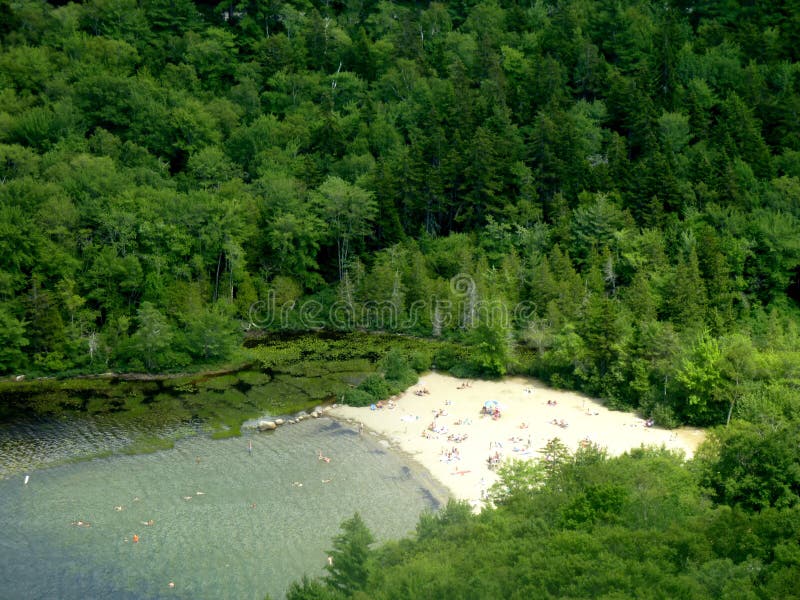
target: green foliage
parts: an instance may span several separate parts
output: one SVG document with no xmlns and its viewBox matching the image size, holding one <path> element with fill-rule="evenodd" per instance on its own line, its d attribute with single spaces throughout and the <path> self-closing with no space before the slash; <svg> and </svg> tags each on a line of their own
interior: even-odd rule
<svg viewBox="0 0 800 600">
<path fill-rule="evenodd" d="M 467 339 L 471 359 L 469 368 L 475 375 L 493 377 L 500 377 L 507 372 L 510 351 L 506 332 L 501 328 L 494 328 L 488 325 L 481 324 L 471 331 Z"/>
<path fill-rule="evenodd" d="M 752 510 L 759 510 L 771 507 L 783 508 L 796 506 L 800 501 L 800 459 L 797 442 L 800 437 L 797 421 L 777 424 L 733 422 L 728 428 L 714 430 L 698 459 L 704 482 L 717 502 Z"/>
<path fill-rule="evenodd" d="M 361 404 L 406 388 L 416 372 L 432 367 L 460 375 L 497 377 L 518 370 L 599 396 L 612 407 L 635 407 L 664 425 L 729 423 L 703 474 L 712 499 L 754 510 L 793 510 L 795 486 L 791 449 L 797 447 L 800 290 L 798 68 L 800 17 L 791 3 L 669 2 L 450 3 L 416 7 L 406 3 L 244 4 L 212 10 L 191 2 L 0 3 L 0 372 L 36 374 L 123 371 L 173 371 L 236 359 L 243 331 L 389 331 L 432 339 L 310 336 L 269 340 L 253 352 L 269 380 L 242 381 L 234 393 L 183 387 L 180 413 L 200 414 L 236 433 L 236 413 L 283 409 L 336 396 Z M 638 465 L 662 466 L 665 489 L 648 474 L 639 487 L 568 470 L 551 461 L 543 473 L 519 473 L 520 493 L 497 490 L 498 514 L 525 515 L 525 523 L 459 521 L 463 550 L 487 557 L 465 532 L 475 527 L 491 539 L 562 524 L 541 546 L 522 541 L 513 559 L 503 546 L 493 547 L 499 564 L 450 559 L 452 547 L 427 549 L 393 574 L 396 596 L 547 597 L 724 596 L 790 597 L 796 565 L 792 543 L 775 534 L 751 560 L 689 537 L 689 526 L 703 531 L 704 519 L 638 537 L 618 532 L 629 521 L 640 526 L 677 515 L 671 465 L 640 456 Z M 24 406 L 53 414 L 84 406 L 83 398 L 39 390 Z M 121 403 L 133 415 L 149 414 L 140 399 Z M 647 552 L 634 564 L 627 558 L 644 547 Z M 515 573 L 541 573 L 519 581 Z"/>
<path fill-rule="evenodd" d="M 25 333 L 24 323 L 22 323 L 9 313 L 2 307 L 0 307 L 0 373 L 6 373 L 14 371 L 24 364 L 25 357 L 22 349 L 27 343 L 27 339 L 24 337 Z"/>
<path fill-rule="evenodd" d="M 286 594 L 287 600 L 339 600 L 347 597 L 337 590 L 333 590 L 322 582 L 316 579 L 312 580 L 305 576 L 300 581 L 292 583 Z"/>
<path fill-rule="evenodd" d="M 682 407 L 681 412 L 699 424 L 708 424 L 720 421 L 720 412 L 724 407 L 718 403 L 719 390 L 722 380 L 722 374 L 720 368 L 722 356 L 717 340 L 711 338 L 706 331 L 697 340 L 695 344 L 689 351 L 688 356 L 683 358 L 680 369 L 676 376 L 677 381 L 682 386 L 688 406 Z"/>
<path fill-rule="evenodd" d="M 343 397 L 343 403 L 353 406 L 367 406 L 395 395 L 407 389 L 417 381 L 417 374 L 410 366 L 404 354 L 396 348 L 390 350 L 382 360 L 380 366 L 382 373 L 372 373 L 362 380 L 357 387 L 346 391 Z"/>
<path fill-rule="evenodd" d="M 149 372 L 172 366 L 173 356 L 170 351 L 172 345 L 174 334 L 166 318 L 151 303 L 143 303 L 137 314 L 138 327 L 130 341 L 130 349 L 132 360 L 139 360 Z"/>
<path fill-rule="evenodd" d="M 436 514 L 422 514 L 414 537 L 360 553 L 355 575 L 342 590 L 347 597 L 399 598 L 476 597 L 649 597 L 655 588 L 668 595 L 704 598 L 728 594 L 755 599 L 773 590 L 787 590 L 791 597 L 791 569 L 797 565 L 796 541 L 800 526 L 798 506 L 752 513 L 726 506 L 712 507 L 702 496 L 696 477 L 677 454 L 646 447 L 613 459 L 590 446 L 572 454 L 555 442 L 548 447 L 549 457 L 530 462 L 516 461 L 505 466 L 493 491 L 496 507 L 475 514 L 466 503 L 450 502 Z M 305 580 L 292 586 L 293 593 L 322 594 L 322 581 Z"/>
<path fill-rule="evenodd" d="M 327 575 L 325 579 L 326 585 L 331 589 L 350 595 L 359 590 L 365 589 L 368 575 L 367 564 L 370 553 L 370 545 L 376 540 L 357 512 L 353 517 L 345 521 L 341 525 L 342 532 L 333 539 L 333 549 L 329 551 L 329 555 L 332 559 L 326 567 Z"/>
<path fill-rule="evenodd" d="M 228 6 L 229 20 L 188 2 L 99 5 L 4 4 L 0 45 L 0 280 L 5 348 L 0 370 L 36 373 L 179 370 L 193 363 L 224 363 L 235 354 L 242 330 L 381 330 L 465 342 L 468 350 L 433 352 L 431 363 L 461 375 L 499 376 L 511 370 L 530 371 L 559 386 L 582 389 L 615 405 L 659 414 L 662 422 L 716 423 L 731 420 L 750 382 L 783 378 L 782 358 L 747 367 L 776 344 L 757 341 L 761 310 L 795 322 L 800 295 L 798 229 L 796 53 L 792 49 L 793 9 L 652 3 L 590 8 L 572 0 L 552 12 L 544 7 L 466 3 L 417 9 L 404 5 Z M 703 384 L 692 370 L 694 336 L 705 330 L 721 344 L 720 380 Z M 535 354 L 513 351 L 518 339 Z"/>
</svg>

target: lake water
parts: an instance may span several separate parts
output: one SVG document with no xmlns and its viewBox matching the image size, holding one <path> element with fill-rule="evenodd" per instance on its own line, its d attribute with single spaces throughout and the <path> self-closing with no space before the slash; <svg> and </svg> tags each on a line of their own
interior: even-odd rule
<svg viewBox="0 0 800 600">
<path fill-rule="evenodd" d="M 213 440 L 201 433 L 178 442 L 173 450 L 134 456 L 120 455 L 40 469 L 42 464 L 124 446 L 128 433 L 90 421 L 0 427 L 0 598 L 20 600 L 45 598 L 74 599 L 222 598 L 257 599 L 282 597 L 289 584 L 304 574 L 322 575 L 327 553 L 342 521 L 358 511 L 379 540 L 401 537 L 412 531 L 422 510 L 435 509 L 446 497 L 444 490 L 410 462 L 386 450 L 368 435 L 359 435 L 350 426 L 325 418 L 283 427 L 272 433 L 249 433 L 240 438 Z M 318 459 L 319 449 L 332 459 L 327 463 Z"/>
</svg>

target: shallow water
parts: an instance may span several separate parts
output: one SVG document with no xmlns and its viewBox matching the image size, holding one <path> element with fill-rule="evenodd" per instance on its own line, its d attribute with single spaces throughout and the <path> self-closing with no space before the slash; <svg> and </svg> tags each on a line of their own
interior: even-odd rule
<svg viewBox="0 0 800 600">
<path fill-rule="evenodd" d="M 129 446 L 140 435 L 151 435 L 155 437 L 173 438 L 201 433 L 201 425 L 199 421 L 191 423 L 176 422 L 161 425 L 156 429 L 151 426 L 130 422 L 123 425 L 109 416 L 89 416 L 83 415 L 66 418 L 43 418 L 0 425 L 0 479 L 26 472 L 34 469 L 120 451 Z"/>
<path fill-rule="evenodd" d="M 29 429 L 0 430 L 5 478 L 0 480 L 0 598 L 59 598 L 63 600 L 91 598 L 248 598 L 282 597 L 289 584 L 304 574 L 321 575 L 327 550 L 342 521 L 358 511 L 379 540 L 397 538 L 412 531 L 422 510 L 434 509 L 446 494 L 425 472 L 340 423 L 324 418 L 282 427 L 276 432 L 215 441 L 202 434 L 179 441 L 173 450 L 134 456 L 120 455 L 37 470 L 24 470 L 41 464 L 48 451 L 21 434 Z M 76 454 L 99 445 L 97 437 L 105 437 L 109 446 L 123 445 L 127 432 L 96 429 L 82 441 L 80 431 L 42 429 L 43 441 L 52 438 L 50 451 Z M 319 449 L 332 458 L 329 464 L 317 459 Z M 89 522 L 91 526 L 74 526 L 77 521 Z M 30 474 L 29 484 L 24 485 L 24 473 Z"/>
</svg>

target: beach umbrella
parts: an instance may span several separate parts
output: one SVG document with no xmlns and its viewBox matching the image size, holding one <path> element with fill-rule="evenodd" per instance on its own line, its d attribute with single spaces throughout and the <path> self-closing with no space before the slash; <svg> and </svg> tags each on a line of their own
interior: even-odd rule
<svg viewBox="0 0 800 600">
<path fill-rule="evenodd" d="M 493 408 L 498 406 L 498 402 L 495 400 L 489 400 L 484 403 L 484 407 L 487 408 Z"/>
</svg>

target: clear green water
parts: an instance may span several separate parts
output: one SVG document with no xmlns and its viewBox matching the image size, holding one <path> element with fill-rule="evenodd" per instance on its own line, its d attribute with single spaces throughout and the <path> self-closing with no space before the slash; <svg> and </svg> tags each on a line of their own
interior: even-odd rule
<svg viewBox="0 0 800 600">
<path fill-rule="evenodd" d="M 327 552 L 342 520 L 359 511 L 378 539 L 397 538 L 412 531 L 422 510 L 435 509 L 445 496 L 442 489 L 402 457 L 385 451 L 375 440 L 326 418 L 284 427 L 268 435 L 255 433 L 238 438 L 215 441 L 200 435 L 180 441 L 173 450 L 134 456 L 118 456 L 36 470 L 25 470 L 25 466 L 41 465 L 48 448 L 74 456 L 101 446 L 105 435 L 112 446 L 125 437 L 124 432 L 82 429 L 53 432 L 44 427 L 41 438 L 46 450 L 36 447 L 36 428 L 0 430 L 2 478 L 0 482 L 0 597 L 18 600 L 43 598 L 74 599 L 218 598 L 257 599 L 282 597 L 289 584 L 304 574 L 321 575 Z M 332 459 L 329 464 L 317 459 L 319 449 Z M 91 523 L 90 528 L 72 525 L 78 520 Z M 23 484 L 25 472 L 31 475 L 28 485 Z"/>
</svg>

